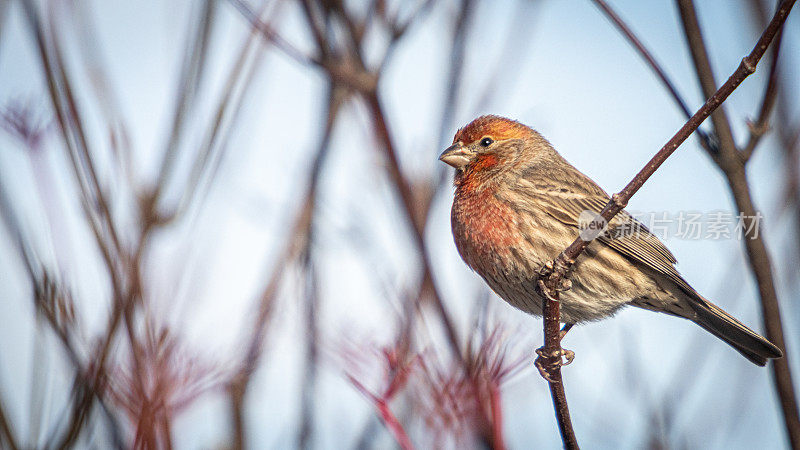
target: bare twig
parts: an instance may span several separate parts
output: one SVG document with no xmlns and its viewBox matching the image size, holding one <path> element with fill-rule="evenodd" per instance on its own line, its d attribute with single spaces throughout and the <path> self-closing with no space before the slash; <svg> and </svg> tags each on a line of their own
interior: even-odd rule
<svg viewBox="0 0 800 450">
<path fill-rule="evenodd" d="M 709 117 L 746 78 L 756 70 L 756 65 L 763 56 L 767 48 L 785 21 L 795 1 L 791 0 L 784 0 L 778 8 L 772 20 L 762 34 L 752 51 L 742 59 L 741 64 L 728 79 L 656 154 L 632 180 L 619 193 L 615 194 L 595 219 L 595 225 L 602 229 L 602 224 L 607 223 L 624 208 L 629 200 L 670 155 L 694 132 L 705 119 Z M 557 288 L 578 257 L 591 242 L 579 237 L 553 261 L 553 270 L 542 277 L 543 291 L 554 300 L 558 300 L 558 292 Z M 558 308 L 550 304 L 557 302 L 548 300 L 545 315 L 545 348 L 557 350 L 547 355 L 560 355 L 558 326 L 547 326 L 548 321 L 557 325 L 559 321 Z M 557 416 L 570 430 L 569 412 L 560 401 L 554 401 Z M 564 397 L 563 383 L 550 381 L 550 387 L 554 400 Z M 566 446 L 570 442 L 564 438 L 570 435 L 562 435 L 562 439 Z"/>
<path fill-rule="evenodd" d="M 253 28 L 258 30 L 271 44 L 295 61 L 303 65 L 315 65 L 319 67 L 320 63 L 318 59 L 304 54 L 293 45 L 287 41 L 269 25 L 260 20 L 257 14 L 242 0 L 228 0 L 250 23 Z"/>
<path fill-rule="evenodd" d="M 546 378 L 549 384 L 551 396 L 556 414 L 557 423 L 564 447 L 568 449 L 578 449 L 579 445 L 572 425 L 561 373 L 562 351 L 560 343 L 560 303 L 557 292 L 554 288 L 551 292 L 556 292 L 556 296 L 552 296 L 544 282 L 540 280 L 539 285 L 544 297 L 543 320 L 543 330 L 545 338 L 544 342 L 543 363 L 549 365 Z"/>
</svg>

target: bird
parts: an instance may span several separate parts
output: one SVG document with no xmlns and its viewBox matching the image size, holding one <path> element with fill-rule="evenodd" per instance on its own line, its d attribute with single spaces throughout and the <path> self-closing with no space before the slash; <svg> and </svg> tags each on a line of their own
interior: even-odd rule
<svg viewBox="0 0 800 450">
<path fill-rule="evenodd" d="M 609 200 L 608 194 L 597 184 L 564 159 L 540 133 L 518 121 L 494 115 L 486 115 L 477 118 L 457 131 L 451 145 L 440 154 L 439 160 L 455 168 L 453 201 L 451 209 L 451 228 L 457 250 L 464 262 L 482 278 L 494 292 L 511 305 L 527 313 L 539 316 L 543 314 L 543 297 L 537 289 L 539 275 L 584 229 L 582 220 L 595 218 Z M 567 330 L 576 324 L 601 320 L 612 316 L 622 308 L 629 305 L 690 320 L 732 347 L 753 363 L 763 367 L 768 360 L 782 357 L 780 349 L 698 293 L 677 271 L 675 257 L 658 238 L 623 209 L 607 224 L 607 228 L 593 239 L 568 272 L 569 288 L 560 294 L 560 320 Z"/>
</svg>

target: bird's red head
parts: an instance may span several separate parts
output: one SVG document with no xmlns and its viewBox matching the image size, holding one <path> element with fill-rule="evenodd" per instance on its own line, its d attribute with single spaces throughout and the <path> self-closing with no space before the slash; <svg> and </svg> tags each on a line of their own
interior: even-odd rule
<svg viewBox="0 0 800 450">
<path fill-rule="evenodd" d="M 495 141 L 499 141 L 509 139 L 521 139 L 531 135 L 533 130 L 526 126 L 516 121 L 503 117 L 492 115 L 486 115 L 477 118 L 464 127 L 458 130 L 454 137 L 453 144 L 460 143 L 465 146 L 479 142 L 483 138 L 487 137 Z"/>
<path fill-rule="evenodd" d="M 514 120 L 492 115 L 486 115 L 475 119 L 456 133 L 452 145 L 441 154 L 439 159 L 457 169 L 456 181 L 468 181 L 477 186 L 494 179 L 496 175 L 519 159 L 523 146 L 523 142 L 537 133 L 532 129 Z"/>
</svg>

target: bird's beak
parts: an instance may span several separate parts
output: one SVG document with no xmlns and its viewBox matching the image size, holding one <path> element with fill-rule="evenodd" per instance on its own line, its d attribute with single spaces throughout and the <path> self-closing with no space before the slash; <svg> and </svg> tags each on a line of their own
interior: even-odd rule
<svg viewBox="0 0 800 450">
<path fill-rule="evenodd" d="M 439 157 L 439 160 L 457 169 L 459 169 L 471 162 L 474 156 L 474 153 L 459 143 L 457 143 L 447 148 Z"/>
</svg>

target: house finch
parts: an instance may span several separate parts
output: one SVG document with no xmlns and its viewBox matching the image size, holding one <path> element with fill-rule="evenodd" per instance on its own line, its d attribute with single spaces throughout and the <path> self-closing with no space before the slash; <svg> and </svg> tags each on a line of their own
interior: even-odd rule
<svg viewBox="0 0 800 450">
<path fill-rule="evenodd" d="M 439 159 L 455 168 L 455 195 L 451 213 L 451 224 L 456 246 L 463 260 L 485 280 L 492 290 L 513 306 L 531 314 L 542 315 L 543 299 L 537 291 L 537 278 L 542 266 L 556 258 L 581 232 L 581 219 L 593 219 L 609 200 L 609 196 L 594 182 L 562 158 L 538 132 L 516 121 L 492 115 L 477 118 L 456 133 L 453 144 L 442 153 Z M 727 343 L 755 364 L 764 366 L 768 358 L 782 357 L 780 349 L 701 296 L 682 278 L 675 268 L 676 259 L 657 238 L 625 211 L 621 211 L 577 259 L 570 273 L 571 288 L 561 294 L 561 321 L 568 325 L 609 317 L 626 304 L 689 319 Z"/>
</svg>

